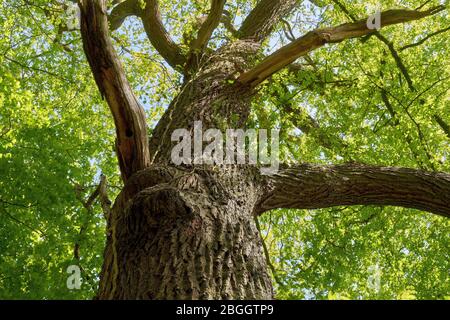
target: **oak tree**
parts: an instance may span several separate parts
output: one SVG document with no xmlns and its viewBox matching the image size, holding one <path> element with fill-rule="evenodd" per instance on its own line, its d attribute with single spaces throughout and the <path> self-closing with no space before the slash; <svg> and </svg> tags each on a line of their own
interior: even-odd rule
<svg viewBox="0 0 450 320">
<path fill-rule="evenodd" d="M 372 29 L 367 21 L 377 11 L 367 12 L 362 2 L 336 1 L 261 0 L 257 1 L 183 1 L 176 4 L 160 0 L 77 0 L 80 13 L 80 29 L 70 30 L 63 20 L 52 20 L 53 32 L 59 35 L 54 41 L 61 52 L 80 58 L 81 48 L 64 41 L 81 34 L 82 48 L 101 97 L 106 102 L 114 124 L 114 133 L 109 129 L 108 140 L 113 136 L 121 187 L 113 203 L 109 202 L 106 177 L 102 176 L 90 196 L 85 196 L 83 186 L 79 186 L 77 197 L 84 211 L 92 214 L 98 204 L 106 219 L 106 239 L 96 299 L 272 299 L 275 295 L 274 284 L 279 297 L 335 297 L 340 294 L 357 297 L 359 280 L 347 276 L 356 265 L 378 265 L 383 258 L 382 234 L 400 234 L 405 222 L 413 238 L 415 224 L 423 232 L 437 228 L 434 235 L 443 251 L 448 244 L 447 221 L 450 211 L 448 68 L 447 7 L 434 1 L 408 1 L 408 9 L 389 0 L 391 6 L 379 13 L 380 28 Z M 201 121 L 204 128 L 276 128 L 280 129 L 282 163 L 277 173 L 263 175 L 259 166 L 216 164 L 174 165 L 171 156 L 173 148 L 172 133 L 181 127 L 193 134 L 195 121 Z M 429 295 L 442 298 L 450 282 L 440 273 L 434 293 L 431 284 L 425 286 Z M 46 5 L 39 3 L 35 5 L 43 16 L 54 17 L 52 9 L 61 7 L 59 3 Z M 404 249 L 402 242 L 414 241 L 402 233 L 394 251 L 407 255 L 415 249 Z M 353 261 L 347 251 L 363 248 L 365 260 Z M 437 263 L 445 270 L 448 265 L 448 251 Z M 309 290 L 304 279 L 314 283 L 319 278 L 324 281 Z M 332 270 L 346 270 L 347 277 L 337 276 Z M 109 121 L 103 112 L 100 127 Z M 74 247 L 80 263 L 79 247 Z M 374 229 L 378 235 L 371 244 Z M 95 288 L 95 275 L 89 277 Z M 307 253 L 314 246 L 315 256 Z M 418 285 L 414 294 L 421 296 Z M 86 70 L 80 78 L 89 77 Z M 295 251 L 304 252 L 300 258 Z"/>
</svg>

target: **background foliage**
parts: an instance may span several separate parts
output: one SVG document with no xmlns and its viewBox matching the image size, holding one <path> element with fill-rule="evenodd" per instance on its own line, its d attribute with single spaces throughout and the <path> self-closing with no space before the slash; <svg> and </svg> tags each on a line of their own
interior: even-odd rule
<svg viewBox="0 0 450 320">
<path fill-rule="evenodd" d="M 121 188 L 114 150 L 114 127 L 106 105 L 99 96 L 83 54 L 79 32 L 67 30 L 67 1 L 0 0 L 0 191 L 0 299 L 88 299 L 94 295 L 102 260 L 105 230 L 105 222 L 98 202 L 91 211 L 84 208 L 80 198 L 87 199 L 99 183 L 100 172 L 109 178 L 111 200 Z M 448 10 L 436 16 L 407 24 L 383 29 L 382 34 L 392 45 L 408 72 L 402 73 L 390 47 L 376 37 L 357 39 L 321 49 L 295 63 L 301 71 L 285 70 L 266 83 L 255 100 L 250 126 L 263 128 L 278 127 L 282 132 L 282 155 L 287 162 L 338 163 L 356 161 L 371 164 L 403 166 L 450 172 L 450 137 L 435 119 L 450 123 L 448 31 L 442 32 L 413 47 L 402 49 L 406 45 L 417 42 L 432 33 L 449 27 Z M 339 299 L 450 298 L 449 244 L 450 224 L 446 219 L 415 210 L 387 207 L 341 207 L 324 210 L 277 210 L 260 218 L 261 233 L 265 241 L 278 299 Z M 149 45 L 138 20 L 129 18 L 122 28 L 113 33 L 113 40 L 124 62 L 131 82 L 146 108 L 150 130 L 179 89 L 182 80 Z M 350 21 L 350 17 L 333 1 L 303 1 L 287 20 L 295 37 L 319 26 L 328 26 Z M 208 1 L 161 1 L 164 21 L 176 40 L 186 46 L 198 26 L 198 17 L 207 13 Z M 340 1 L 352 16 L 361 17 L 371 14 L 377 6 L 376 1 Z M 237 27 L 256 1 L 233 0 L 226 3 Z M 84 282 L 81 290 L 67 290 L 67 267 L 73 264 L 82 266 Z M 289 32 L 283 22 L 263 49 L 268 53 L 288 42 Z M 418 8 L 424 1 L 383 1 L 382 9 L 405 7 Z M 214 34 L 211 48 L 216 48 L 233 37 L 222 25 Z M 310 115 L 321 126 L 310 133 L 295 126 L 297 122 Z M 73 254 L 76 243 L 79 247 L 79 258 Z M 379 281 L 379 286 L 373 286 L 374 275 Z M 289 102 L 291 109 L 281 108 Z"/>
</svg>

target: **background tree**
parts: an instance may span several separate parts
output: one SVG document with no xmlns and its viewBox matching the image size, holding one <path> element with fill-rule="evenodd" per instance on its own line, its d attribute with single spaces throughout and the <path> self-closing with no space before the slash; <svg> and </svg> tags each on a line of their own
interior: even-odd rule
<svg viewBox="0 0 450 320">
<path fill-rule="evenodd" d="M 439 3 L 408 1 L 402 9 L 392 0 L 380 16 L 384 28 L 378 32 L 366 28 L 368 2 L 320 1 L 191 1 L 174 3 L 153 0 L 112 2 L 80 0 L 82 45 L 99 90 L 113 115 L 116 140 L 112 149 L 113 128 L 86 70 L 78 32 L 67 27 L 67 3 L 42 1 L 2 2 L 1 23 L 6 36 L 2 38 L 1 118 L 2 206 L 1 247 L 2 297 L 89 297 L 96 289 L 105 215 L 107 235 L 98 298 L 272 298 L 272 277 L 278 298 L 392 298 L 396 297 L 445 298 L 448 293 L 448 229 L 450 176 L 448 163 L 449 139 L 447 11 Z M 172 130 L 179 128 L 191 129 L 195 120 L 202 120 L 205 128 L 281 128 L 283 169 L 275 176 L 261 176 L 258 168 L 246 166 L 213 166 L 175 167 L 170 160 Z M 85 282 L 82 292 L 68 292 L 65 288 L 65 267 L 70 264 L 82 264 Z M 108 176 L 110 198 L 119 193 L 111 211 L 104 175 Z M 367 280 L 375 274 L 382 280 L 375 289 Z"/>
</svg>

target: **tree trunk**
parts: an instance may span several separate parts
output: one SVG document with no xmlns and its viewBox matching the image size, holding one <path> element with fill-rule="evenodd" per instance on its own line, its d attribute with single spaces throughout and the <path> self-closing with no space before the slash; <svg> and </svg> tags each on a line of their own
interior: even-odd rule
<svg viewBox="0 0 450 320">
<path fill-rule="evenodd" d="M 172 132 L 177 129 L 193 130 L 194 121 L 202 121 L 203 129 L 243 128 L 249 114 L 251 93 L 249 88 L 238 86 L 233 81 L 247 64 L 247 60 L 257 52 L 259 44 L 253 41 L 238 41 L 223 48 L 213 54 L 203 55 L 199 61 L 191 61 L 191 73 L 186 75 L 185 83 L 154 131 L 148 150 L 141 144 L 147 140 L 142 135 L 142 109 L 134 95 L 129 93 L 129 86 L 108 35 L 108 22 L 105 14 L 106 6 L 105 1 L 81 2 L 81 27 L 85 51 L 96 81 L 102 93 L 106 98 L 116 121 L 118 140 L 118 155 L 125 187 L 116 200 L 108 220 L 107 239 L 98 295 L 98 299 L 271 299 L 273 295 L 272 286 L 262 249 L 262 243 L 254 221 L 254 212 L 261 186 L 253 168 L 227 166 L 222 168 L 202 166 L 178 168 L 171 166 Z"/>
<path fill-rule="evenodd" d="M 252 169 L 232 167 L 218 171 L 214 171 L 208 168 L 184 170 L 166 166 L 147 168 L 131 178 L 117 200 L 108 223 L 108 234 L 98 299 L 271 299 L 273 294 L 271 282 L 262 249 L 262 243 L 253 218 L 253 211 L 258 200 L 259 184 Z"/>
<path fill-rule="evenodd" d="M 174 167 L 171 162 L 171 151 L 175 143 L 171 141 L 171 133 L 176 129 L 187 129 L 193 134 L 194 121 L 202 121 L 204 131 L 208 129 L 244 128 L 247 119 L 251 95 L 250 89 L 240 88 L 233 83 L 233 74 L 238 74 L 237 66 L 245 66 L 247 56 L 259 49 L 252 41 L 242 41 L 226 47 L 214 55 L 208 56 L 200 66 L 199 71 L 187 78 L 183 87 L 155 129 L 150 142 L 152 166 L 132 176 L 116 201 L 108 225 L 107 245 L 98 298 L 103 299 L 272 299 L 273 291 L 259 234 L 254 221 L 256 205 L 262 192 L 262 184 L 258 169 L 244 166 L 216 166 Z"/>
</svg>

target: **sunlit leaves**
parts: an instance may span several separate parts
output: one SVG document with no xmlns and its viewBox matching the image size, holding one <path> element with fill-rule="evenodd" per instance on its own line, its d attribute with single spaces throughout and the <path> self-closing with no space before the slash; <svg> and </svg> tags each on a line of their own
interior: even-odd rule
<svg viewBox="0 0 450 320">
<path fill-rule="evenodd" d="M 56 20 L 49 18 L 46 10 L 52 8 L 48 3 L 35 1 L 35 7 L 15 1 L 3 1 L 0 7 L 0 22 L 4 37 L 0 38 L 0 214 L 1 218 L 0 231 L 1 254 L 0 259 L 0 298 L 91 298 L 95 291 L 86 283 L 80 291 L 69 291 L 66 286 L 66 269 L 71 264 L 81 264 L 86 273 L 98 274 L 101 263 L 105 223 L 99 207 L 95 208 L 94 216 L 89 217 L 89 226 L 82 239 L 80 261 L 75 261 L 73 251 L 80 227 L 85 223 L 88 214 L 75 195 L 75 185 L 85 185 L 84 196 L 88 196 L 93 189 L 100 171 L 108 175 L 113 184 L 117 184 L 117 170 L 113 150 L 114 133 L 110 117 L 98 94 L 84 60 L 78 34 L 72 33 L 59 40 L 55 31 Z M 91 276 L 95 289 L 96 283 L 95 277 Z"/>
</svg>

